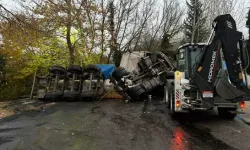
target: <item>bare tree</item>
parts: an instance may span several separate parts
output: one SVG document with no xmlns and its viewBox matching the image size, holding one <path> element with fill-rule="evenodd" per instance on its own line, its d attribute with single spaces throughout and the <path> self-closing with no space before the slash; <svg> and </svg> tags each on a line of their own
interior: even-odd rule
<svg viewBox="0 0 250 150">
<path fill-rule="evenodd" d="M 143 31 L 143 35 L 139 42 L 138 41 L 139 44 L 138 49 L 141 49 L 149 51 L 161 50 L 164 48 L 161 46 L 163 38 L 165 40 L 167 34 L 167 36 L 169 41 L 173 40 L 181 31 L 182 29 L 182 22 L 185 9 L 182 9 L 178 1 L 172 0 L 163 0 L 165 1 L 161 1 L 163 5 L 163 7 L 159 7 L 159 4 L 155 6 L 155 10 L 159 10 L 154 12 L 154 13 L 151 17 L 146 27 Z"/>
<path fill-rule="evenodd" d="M 211 25 L 216 16 L 224 14 L 231 14 L 234 18 L 239 26 L 242 26 L 244 19 L 246 16 L 246 0 L 209 0 L 203 0 L 203 4 L 205 12 L 205 14 L 207 17 L 207 24 L 210 28 L 211 26 Z M 245 26 L 245 23 L 244 24 Z"/>
<path fill-rule="evenodd" d="M 146 26 L 152 14 L 153 10 L 153 6 L 156 0 L 119 0 L 121 1 L 115 0 L 111 0 L 109 3 L 109 16 L 110 14 L 109 21 L 109 29 L 111 37 L 110 44 L 110 48 L 109 59 L 111 55 L 115 56 L 115 57 L 120 55 L 120 52 L 128 50 L 133 48 L 135 44 L 140 38 L 142 34 L 143 30 Z"/>
<path fill-rule="evenodd" d="M 100 61 L 99 61 L 101 64 L 103 56 L 105 49 L 104 51 L 105 46 L 104 42 L 105 44 L 105 22 L 107 14 L 106 10 L 104 8 L 104 0 L 102 0 L 101 3 L 102 18 L 101 23 L 101 50 Z"/>
</svg>

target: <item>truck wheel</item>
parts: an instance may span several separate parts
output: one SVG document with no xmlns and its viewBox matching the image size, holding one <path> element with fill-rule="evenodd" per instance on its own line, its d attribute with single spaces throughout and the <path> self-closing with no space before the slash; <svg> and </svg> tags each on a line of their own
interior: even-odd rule
<svg viewBox="0 0 250 150">
<path fill-rule="evenodd" d="M 85 66 L 83 70 L 85 72 L 100 72 L 100 70 L 96 65 L 90 64 L 86 66 Z"/>
<path fill-rule="evenodd" d="M 129 88 L 127 94 L 133 99 L 131 100 L 136 100 L 140 99 L 143 95 L 144 93 L 145 95 L 145 91 L 143 87 L 139 84 L 139 85 Z"/>
<path fill-rule="evenodd" d="M 82 67 L 81 66 L 73 65 L 71 66 L 69 66 L 67 70 L 69 72 L 73 74 L 74 73 L 80 75 L 82 74 Z"/>
<path fill-rule="evenodd" d="M 50 73 L 63 75 L 66 74 L 66 69 L 64 67 L 60 66 L 51 66 L 49 69 L 49 71 Z"/>
<path fill-rule="evenodd" d="M 235 118 L 237 114 L 232 113 L 229 111 L 235 111 L 235 108 L 218 108 L 217 107 L 219 116 L 225 119 L 234 119 Z"/>
<path fill-rule="evenodd" d="M 100 69 L 95 65 L 87 65 L 83 70 L 83 79 L 88 79 L 90 76 L 90 74 L 93 74 L 94 78 L 95 77 L 101 78 L 103 74 L 102 73 Z"/>
<path fill-rule="evenodd" d="M 125 68 L 121 67 L 117 67 L 119 68 L 116 68 L 114 72 L 113 71 L 112 76 L 118 83 L 120 81 L 122 77 L 127 75 L 130 73 L 126 71 Z"/>
</svg>

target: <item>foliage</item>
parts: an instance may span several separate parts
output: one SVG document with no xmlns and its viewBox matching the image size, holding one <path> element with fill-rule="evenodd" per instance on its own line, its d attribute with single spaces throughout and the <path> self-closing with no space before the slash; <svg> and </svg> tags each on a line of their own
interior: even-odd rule
<svg viewBox="0 0 250 150">
<path fill-rule="evenodd" d="M 2 54 L 0 54 L 0 87 L 5 81 L 5 77 L 6 71 L 5 73 L 6 61 L 6 55 Z"/>
<path fill-rule="evenodd" d="M 0 100 L 15 99 L 21 95 L 29 94 L 33 75 L 36 70 L 40 70 L 39 73 L 43 75 L 47 74 L 48 68 L 53 65 L 60 65 L 66 67 L 71 64 L 82 65 L 101 63 L 114 63 L 118 67 L 123 53 L 129 51 L 154 51 L 159 50 L 172 57 L 175 55 L 174 51 L 179 44 L 185 42 L 190 42 L 194 34 L 194 42 L 202 42 L 207 35 L 206 20 L 205 13 L 212 9 L 218 9 L 211 5 L 218 4 L 223 5 L 222 1 L 213 0 L 213 3 L 203 0 L 191 0 L 187 2 L 188 10 L 187 17 L 183 25 L 183 19 L 185 10 L 177 0 L 166 0 L 162 1 L 152 0 L 107 0 L 59 0 L 55 1 L 47 0 L 35 0 L 29 1 L 17 0 L 21 9 L 17 11 L 9 10 L 0 4 L 0 32 L 3 36 L 4 40 L 4 46 L 0 48 L 0 78 L 1 82 L 0 89 Z M 185 36 L 184 40 L 180 40 L 183 28 Z M 229 2 L 222 0 L 229 6 Z M 207 19 L 211 20 L 211 13 Z M 205 7 L 210 8 L 205 11 Z M 8 93 L 12 90 L 12 94 Z M 247 23 L 248 28 L 250 23 Z"/>
<path fill-rule="evenodd" d="M 187 3 L 188 11 L 187 17 L 184 23 L 184 27 L 185 29 L 184 33 L 185 33 L 186 42 L 190 42 L 197 43 L 202 42 L 206 39 L 207 35 L 207 31 L 206 26 L 203 25 L 206 23 L 206 18 L 203 14 L 203 10 L 201 1 L 199 0 L 190 0 L 190 4 L 189 2 L 185 2 Z"/>
<path fill-rule="evenodd" d="M 3 55 L 5 59 L 0 59 L 5 61 L 1 62 L 1 71 L 3 67 L 4 72 L 4 76 L 5 82 L 2 82 L 1 87 L 0 100 L 4 100 L 9 99 L 16 98 L 22 94 L 28 94 L 31 84 L 25 84 L 32 82 L 32 78 L 31 78 L 36 70 L 41 67 L 43 68 L 43 72 L 47 72 L 49 66 L 56 64 L 60 65 L 67 66 L 68 62 L 68 54 L 64 47 L 64 43 L 60 39 L 47 37 L 41 33 L 29 28 L 24 27 L 20 27 L 16 21 L 12 20 L 11 22 L 3 22 L 0 24 L 1 28 L 1 32 L 4 38 L 4 45 L 1 49 L 1 55 Z M 11 89 L 13 90 L 12 94 L 7 94 L 3 93 Z"/>
</svg>

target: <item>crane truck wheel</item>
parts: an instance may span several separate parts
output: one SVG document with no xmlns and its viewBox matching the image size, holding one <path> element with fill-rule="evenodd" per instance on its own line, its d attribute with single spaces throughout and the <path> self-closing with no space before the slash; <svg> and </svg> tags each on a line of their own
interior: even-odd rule
<svg viewBox="0 0 250 150">
<path fill-rule="evenodd" d="M 235 108 L 222 108 L 218 107 L 217 110 L 218 108 L 218 113 L 221 118 L 228 119 L 234 119 L 235 118 L 237 114 L 232 113 L 229 111 L 235 111 Z"/>
</svg>

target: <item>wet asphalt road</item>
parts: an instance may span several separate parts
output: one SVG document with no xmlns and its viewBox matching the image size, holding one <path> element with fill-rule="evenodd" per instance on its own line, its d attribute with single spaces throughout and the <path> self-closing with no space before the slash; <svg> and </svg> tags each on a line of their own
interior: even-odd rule
<svg viewBox="0 0 250 150">
<path fill-rule="evenodd" d="M 235 150 L 233 149 L 245 150 L 250 149 L 250 126 L 244 123 L 239 116 L 235 119 L 230 121 L 219 118 L 215 112 L 200 112 L 192 114 L 178 116 L 178 118 L 171 117 L 165 105 L 157 101 L 147 102 L 125 103 L 115 100 L 95 102 L 59 103 L 42 111 L 26 112 L 0 120 L 0 150 L 86 150 L 125 150 L 129 149 L 138 150 Z"/>
</svg>

